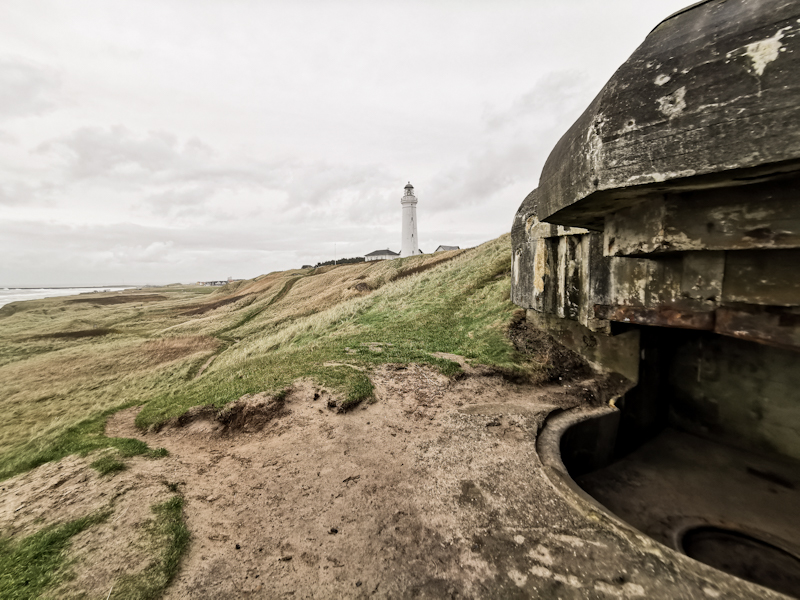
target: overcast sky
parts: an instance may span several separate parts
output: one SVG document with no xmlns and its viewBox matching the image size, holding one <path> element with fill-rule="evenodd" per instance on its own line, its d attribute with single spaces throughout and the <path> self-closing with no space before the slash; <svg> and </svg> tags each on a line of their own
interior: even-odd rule
<svg viewBox="0 0 800 600">
<path fill-rule="evenodd" d="M 542 166 L 553 145 L 656 24 L 691 0 L 366 1 L 146 0 L 3 0 L 0 4 L 0 286 L 166 283 L 253 276 L 339 257 L 360 256 L 382 247 L 399 251 L 403 186 L 410 180 L 417 190 L 420 249 L 431 253 L 439 244 L 473 246 L 508 231 L 517 206 L 537 184 Z"/>
</svg>

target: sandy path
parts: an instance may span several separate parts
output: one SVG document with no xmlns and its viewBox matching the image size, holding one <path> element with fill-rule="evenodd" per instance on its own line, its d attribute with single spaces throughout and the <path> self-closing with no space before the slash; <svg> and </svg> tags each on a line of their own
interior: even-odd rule
<svg viewBox="0 0 800 600">
<path fill-rule="evenodd" d="M 452 381 L 425 367 L 393 368 L 390 364 L 372 373 L 378 400 L 342 415 L 328 408 L 328 394 L 309 383 L 298 382 L 281 406 L 259 396 L 239 401 L 244 410 L 227 427 L 201 411 L 178 426 L 144 434 L 134 428 L 135 408 L 116 414 L 107 424 L 108 435 L 135 437 L 168 449 L 171 456 L 158 460 L 135 459 L 113 480 L 131 490 L 167 489 L 163 482 L 178 483 L 185 500 L 185 514 L 192 538 L 178 574 L 165 598 L 667 598 L 768 597 L 741 586 L 732 578 L 649 545 L 644 547 L 608 522 L 607 518 L 560 495 L 545 476 L 535 449 L 536 436 L 546 415 L 555 408 L 575 406 L 574 386 L 539 388 L 513 385 L 483 373 Z M 96 591 L 109 589 L 115 575 L 96 567 L 114 553 L 95 544 L 95 557 L 85 555 L 78 574 Z M 31 485 L 47 465 L 6 483 L 12 486 Z M 0 511 L 0 526 L 14 524 L 13 504 Z M 39 496 L 26 498 L 29 508 L 47 499 L 46 487 Z M 125 553 L 122 541 L 114 552 Z"/>
<path fill-rule="evenodd" d="M 375 377 L 378 402 L 343 415 L 328 409 L 325 393 L 315 400 L 316 387 L 299 383 L 286 399 L 285 408 L 260 431 L 222 432 L 222 425 L 202 418 L 183 426 L 144 436 L 133 427 L 136 409 L 121 412 L 108 422 L 108 435 L 136 437 L 170 450 L 171 458 L 151 463 L 153 476 L 177 482 L 186 499 L 186 515 L 194 539 L 179 576 L 166 597 L 216 598 L 255 595 L 311 597 L 386 596 L 414 590 L 439 598 L 450 589 L 462 593 L 473 587 L 471 571 L 488 569 L 463 546 L 473 547 L 473 541 L 460 539 L 453 512 L 482 501 L 476 484 L 443 472 L 431 476 L 431 463 L 438 463 L 438 447 L 473 421 L 478 423 L 477 433 L 494 447 L 492 460 L 473 458 L 473 470 L 489 467 L 489 462 L 518 460 L 517 449 L 554 406 L 539 401 L 548 391 L 517 388 L 494 378 L 478 378 L 453 384 L 433 370 L 413 366 L 405 370 L 382 369 Z M 503 406 L 526 415 L 515 418 L 468 415 L 453 409 L 473 410 L 475 395 L 496 400 L 489 412 L 503 414 Z M 432 514 L 430 500 L 436 498 L 439 510 Z"/>
</svg>

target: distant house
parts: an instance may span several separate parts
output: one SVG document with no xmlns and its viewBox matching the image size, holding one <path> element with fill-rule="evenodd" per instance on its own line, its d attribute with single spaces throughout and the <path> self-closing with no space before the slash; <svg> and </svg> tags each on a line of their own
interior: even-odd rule
<svg viewBox="0 0 800 600">
<path fill-rule="evenodd" d="M 433 252 L 435 253 L 448 251 L 455 250 L 460 250 L 459 246 L 453 246 L 441 245 L 437 247 L 437 249 Z"/>
<path fill-rule="evenodd" d="M 399 257 L 401 253 L 395 253 L 388 249 L 383 250 L 378 250 L 365 255 L 365 261 L 387 260 L 391 260 Z"/>
</svg>

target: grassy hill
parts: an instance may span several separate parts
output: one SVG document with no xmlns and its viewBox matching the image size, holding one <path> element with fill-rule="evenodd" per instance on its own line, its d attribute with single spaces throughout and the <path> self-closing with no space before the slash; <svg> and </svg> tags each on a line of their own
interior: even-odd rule
<svg viewBox="0 0 800 600">
<path fill-rule="evenodd" d="M 140 428 L 156 427 L 198 405 L 221 407 L 249 393 L 279 394 L 297 378 L 308 378 L 338 394 L 340 411 L 372 398 L 369 370 L 380 363 L 417 363 L 433 365 L 446 375 L 455 375 L 461 367 L 432 353 L 451 353 L 510 373 L 530 372 L 503 333 L 515 310 L 509 299 L 510 242 L 508 234 L 476 248 L 395 260 L 277 272 L 216 289 L 168 287 L 155 290 L 86 295 L 10 304 L 0 310 L 0 405 L 4 418 L 0 424 L 0 478 L 6 478 L 52 460 L 105 447 L 116 447 L 123 456 L 157 452 L 134 440 L 104 437 L 104 423 L 109 414 L 129 406 L 144 405 L 136 420 Z"/>
</svg>

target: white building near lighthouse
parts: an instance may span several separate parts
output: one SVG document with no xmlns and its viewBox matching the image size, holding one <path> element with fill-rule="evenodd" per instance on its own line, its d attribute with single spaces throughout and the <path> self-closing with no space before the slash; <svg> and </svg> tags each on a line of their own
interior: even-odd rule
<svg viewBox="0 0 800 600">
<path fill-rule="evenodd" d="M 401 198 L 402 210 L 402 230 L 401 257 L 405 257 L 419 254 L 416 209 L 417 199 L 414 194 L 414 189 L 410 182 L 405 187 L 405 195 Z"/>
</svg>

